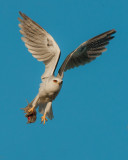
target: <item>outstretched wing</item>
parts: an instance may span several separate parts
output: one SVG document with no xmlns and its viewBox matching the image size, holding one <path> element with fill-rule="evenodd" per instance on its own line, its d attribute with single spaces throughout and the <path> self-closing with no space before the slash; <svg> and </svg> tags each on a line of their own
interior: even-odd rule
<svg viewBox="0 0 128 160">
<path fill-rule="evenodd" d="M 106 51 L 107 49 L 106 50 L 106 45 L 108 44 L 110 40 L 114 38 L 115 37 L 111 35 L 117 32 L 113 29 L 109 31 L 108 31 L 93 38 L 81 44 L 80 46 L 67 56 L 65 60 L 60 68 L 58 72 L 58 77 L 62 78 L 63 76 L 63 72 L 69 69 L 80 66 L 81 65 L 83 65 L 90 62 L 95 59 L 102 54 L 102 52 Z"/>
<path fill-rule="evenodd" d="M 21 28 L 20 33 L 25 37 L 22 37 L 22 39 L 25 43 L 25 45 L 28 49 L 28 51 L 32 53 L 32 56 L 36 58 L 39 62 L 40 61 L 44 62 L 45 66 L 45 71 L 41 78 L 43 78 L 51 76 L 54 72 L 56 68 L 60 55 L 60 50 L 57 44 L 51 35 L 49 34 L 41 27 L 31 19 L 23 13 L 19 12 L 21 16 L 23 19 L 18 18 L 18 19 L 20 22 L 19 27 Z"/>
</svg>

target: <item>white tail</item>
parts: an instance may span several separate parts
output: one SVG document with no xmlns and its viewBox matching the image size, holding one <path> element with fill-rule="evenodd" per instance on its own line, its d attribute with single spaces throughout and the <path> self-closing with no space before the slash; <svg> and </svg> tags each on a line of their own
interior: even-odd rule
<svg viewBox="0 0 128 160">
<path fill-rule="evenodd" d="M 54 116 L 53 115 L 52 106 L 52 102 L 47 102 L 49 103 L 40 104 L 39 107 L 39 112 L 42 114 L 46 113 L 46 116 L 51 120 L 52 120 Z"/>
</svg>

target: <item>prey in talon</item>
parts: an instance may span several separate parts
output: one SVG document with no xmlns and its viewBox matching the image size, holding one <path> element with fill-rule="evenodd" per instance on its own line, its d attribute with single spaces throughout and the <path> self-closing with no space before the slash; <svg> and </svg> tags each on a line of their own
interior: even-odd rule
<svg viewBox="0 0 128 160">
<path fill-rule="evenodd" d="M 34 110 L 33 113 L 28 113 L 24 116 L 27 117 L 28 120 L 27 123 L 34 123 L 35 122 L 37 117 L 36 116 L 36 110 Z"/>
<path fill-rule="evenodd" d="M 37 113 L 35 108 L 33 111 L 34 112 L 30 112 L 28 111 L 32 108 L 29 106 L 29 103 L 28 106 L 24 108 L 21 109 L 25 111 L 23 112 L 26 113 L 25 116 L 27 119 L 28 120 L 27 123 L 34 123 L 35 122 L 37 117 L 36 115 Z"/>
<path fill-rule="evenodd" d="M 41 118 L 41 122 L 46 123 L 48 117 L 51 121 L 53 118 L 52 103 L 53 101 L 59 93 L 61 89 L 63 84 L 63 80 L 64 72 L 72 68 L 85 65 L 94 60 L 107 50 L 107 46 L 112 39 L 115 37 L 112 35 L 116 33 L 115 29 L 112 29 L 99 35 L 92 38 L 84 42 L 68 55 L 62 64 L 58 72 L 57 76 L 54 74 L 60 57 L 61 53 L 60 49 L 58 45 L 51 35 L 35 22 L 33 20 L 23 13 L 19 12 L 22 18 L 18 18 L 19 22 L 20 22 L 19 27 L 21 28 L 20 32 L 23 36 L 22 39 L 32 56 L 45 64 L 45 71 L 41 77 L 42 81 L 40 85 L 39 90 L 36 96 L 28 106 L 29 107 L 24 109 L 26 114 L 25 116 L 28 118 L 28 123 L 32 123 L 35 122 L 36 118 L 36 111 L 37 107 L 39 108 L 39 112 L 43 115 Z M 74 77 L 74 81 L 75 81 L 75 77 L 80 75 L 75 75 Z M 84 86 L 80 86 L 83 87 L 80 89 L 84 89 Z M 74 86 L 74 90 L 75 92 L 75 88 Z M 77 81 L 76 84 L 77 86 Z"/>
</svg>

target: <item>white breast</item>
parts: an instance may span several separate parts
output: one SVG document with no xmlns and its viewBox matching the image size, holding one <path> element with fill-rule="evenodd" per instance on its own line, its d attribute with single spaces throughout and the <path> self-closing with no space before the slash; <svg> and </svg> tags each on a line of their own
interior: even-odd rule
<svg viewBox="0 0 128 160">
<path fill-rule="evenodd" d="M 56 84 L 52 81 L 46 81 L 40 84 L 39 93 L 40 100 L 43 102 L 48 102 L 54 100 L 55 98 L 58 94 L 61 88 L 61 86 L 57 84 Z"/>
</svg>

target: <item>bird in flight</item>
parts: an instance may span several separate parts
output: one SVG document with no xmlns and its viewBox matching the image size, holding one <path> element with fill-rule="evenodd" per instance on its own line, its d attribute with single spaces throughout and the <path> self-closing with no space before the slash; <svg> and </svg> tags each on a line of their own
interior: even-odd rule
<svg viewBox="0 0 128 160">
<path fill-rule="evenodd" d="M 25 116 L 28 118 L 28 123 L 32 123 L 35 122 L 36 118 L 36 108 L 39 107 L 39 112 L 42 114 L 41 121 L 44 125 L 47 120 L 47 118 L 51 119 L 53 118 L 52 103 L 52 102 L 56 97 L 60 91 L 63 83 L 63 78 L 64 72 L 72 68 L 77 67 L 81 65 L 84 65 L 94 60 L 102 54 L 102 52 L 107 51 L 106 47 L 109 43 L 110 40 L 114 38 L 113 34 L 116 32 L 115 29 L 110 30 L 92 38 L 92 39 L 88 40 L 83 43 L 66 57 L 59 70 L 57 76 L 54 75 L 55 70 L 57 66 L 60 56 L 61 51 L 59 47 L 51 35 L 45 30 L 30 18 L 23 13 L 19 12 L 19 13 L 22 18 L 17 18 L 20 22 L 19 27 L 21 28 L 20 32 L 23 36 L 21 39 L 24 41 L 25 45 L 28 49 L 29 52 L 33 54 L 31 55 L 39 61 L 42 61 L 45 65 L 45 71 L 41 77 L 42 82 L 40 85 L 39 91 L 35 98 L 32 101 L 32 102 L 25 107 L 24 110 L 26 114 Z"/>
</svg>

